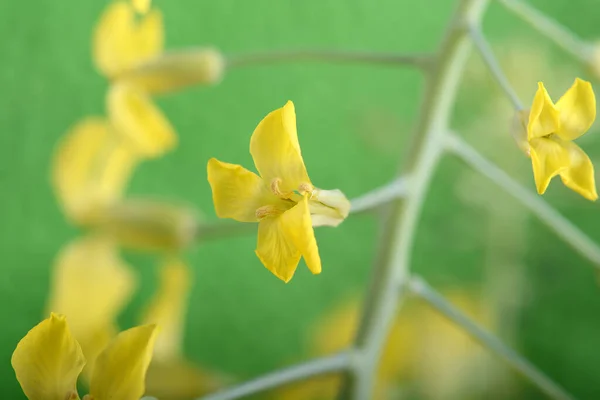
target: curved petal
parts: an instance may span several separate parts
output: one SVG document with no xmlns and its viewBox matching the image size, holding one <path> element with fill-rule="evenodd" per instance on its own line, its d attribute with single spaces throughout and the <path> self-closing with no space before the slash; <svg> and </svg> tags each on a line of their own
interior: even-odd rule
<svg viewBox="0 0 600 400">
<path fill-rule="evenodd" d="M 110 326 L 115 322 L 117 317 L 131 297 L 136 285 L 135 278 L 127 265 L 120 259 L 115 245 L 111 242 L 102 237 L 90 236 L 71 242 L 60 252 L 54 266 L 49 299 L 47 309 L 66 315 L 69 319 L 70 326 L 75 337 L 85 336 L 98 329 Z"/>
<path fill-rule="evenodd" d="M 596 190 L 593 164 L 585 152 L 578 146 L 571 142 L 566 142 L 565 145 L 568 150 L 570 159 L 570 167 L 560 172 L 561 179 L 566 186 L 589 200 L 594 201 L 599 197 Z"/>
<path fill-rule="evenodd" d="M 52 313 L 49 318 L 44 320 L 28 332 L 26 336 L 19 342 L 12 356 L 11 362 L 17 378 L 25 394 L 29 400 L 67 400 L 71 394 L 76 394 L 76 386 L 77 378 L 86 363 L 79 345 L 72 336 L 64 316 Z"/>
<path fill-rule="evenodd" d="M 297 135 L 295 110 L 292 102 L 288 101 L 285 106 L 270 113 L 259 123 L 251 138 L 250 151 L 257 169 L 264 180 L 270 184 L 272 180 L 277 178 L 281 179 L 280 189 L 283 193 L 297 190 L 300 184 L 310 182 L 302 157 Z"/>
<path fill-rule="evenodd" d="M 121 332 L 99 356 L 93 371 L 90 386 L 90 395 L 96 400 L 128 400 L 141 398 L 145 390 L 145 375 L 151 360 L 156 331 L 156 325 L 144 325 Z"/>
<path fill-rule="evenodd" d="M 222 162 L 212 157 L 208 163 L 207 168 L 208 180 L 212 189 L 213 201 L 217 216 L 221 218 L 231 218 L 241 222 L 257 222 L 256 211 L 258 208 L 266 205 L 274 205 L 283 201 L 272 194 L 266 186 L 262 179 L 252 172 L 239 165 Z"/>
<path fill-rule="evenodd" d="M 538 82 L 538 89 L 536 93 L 531 107 L 527 129 L 528 139 L 529 140 L 546 136 L 557 131 L 559 126 L 559 115 L 542 82 Z"/>
<path fill-rule="evenodd" d="M 294 245 L 301 253 L 304 258 L 308 268 L 313 274 L 317 274 L 321 273 L 321 262 L 315 237 L 308 202 L 307 196 L 303 196 L 299 203 L 295 206 L 281 215 L 281 224 L 285 231 L 285 234 Z"/>
<path fill-rule="evenodd" d="M 152 102 L 148 96 L 130 85 L 122 84 L 112 85 L 108 93 L 107 100 L 108 115 L 117 133 L 127 140 L 132 148 L 147 157 L 158 157 L 174 147 L 178 141 L 174 129 L 168 120 Z"/>
<path fill-rule="evenodd" d="M 160 285 L 157 292 L 151 302 L 142 319 L 142 324 L 155 324 L 160 327 L 160 333 L 155 341 L 153 363 L 177 359 L 182 355 L 185 318 L 187 311 L 188 299 L 192 283 L 192 270 L 180 259 L 170 259 L 160 268 Z"/>
<path fill-rule="evenodd" d="M 272 216 L 262 219 L 259 223 L 258 236 L 256 254 L 263 264 L 269 270 L 280 279 L 287 283 L 293 276 L 301 257 L 301 254 L 292 241 L 286 234 L 286 230 L 281 216 Z"/>
<path fill-rule="evenodd" d="M 574 140 L 583 134 L 590 128 L 594 121 L 596 116 L 596 102 L 594 92 L 590 83 L 586 81 L 576 78 L 574 83 L 560 99 L 556 104 L 556 108 L 560 114 L 560 127 L 556 133 L 564 140 Z"/>
<path fill-rule="evenodd" d="M 538 194 L 543 194 L 548 186 L 551 179 L 558 174 L 569 167 L 570 161 L 569 152 L 565 146 L 565 142 L 559 139 L 558 140 L 546 138 L 538 138 L 530 141 L 532 165 Z"/>
<path fill-rule="evenodd" d="M 135 11 L 131 3 L 118 1 L 110 4 L 101 17 L 95 29 L 93 44 L 93 58 L 99 71 L 107 77 L 116 78 L 131 67 L 157 55 L 162 51 L 164 44 L 164 29 L 162 15 L 158 10 L 153 10 L 136 21 Z"/>
<path fill-rule="evenodd" d="M 94 117 L 89 117 L 76 124 L 62 139 L 55 150 L 52 169 L 52 182 L 56 193 L 67 216 L 78 223 L 88 223 L 96 209 L 105 207 L 120 198 L 126 186 L 139 159 L 132 151 L 121 143 L 111 132 L 109 124 L 105 119 Z"/>
</svg>

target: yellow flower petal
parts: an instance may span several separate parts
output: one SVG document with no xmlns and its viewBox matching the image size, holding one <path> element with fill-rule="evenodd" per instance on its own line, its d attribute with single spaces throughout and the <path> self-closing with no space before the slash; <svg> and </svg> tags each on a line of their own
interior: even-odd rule
<svg viewBox="0 0 600 400">
<path fill-rule="evenodd" d="M 241 222 L 257 222 L 256 210 L 260 207 L 271 204 L 280 204 L 282 201 L 273 195 L 265 185 L 262 179 L 252 172 L 239 165 L 226 163 L 220 161 L 212 157 L 208 163 L 207 168 L 208 178 L 212 191 L 214 205 L 217 216 L 221 218 L 231 218 Z"/>
<path fill-rule="evenodd" d="M 574 140 L 583 134 L 590 128 L 594 121 L 596 116 L 596 102 L 594 92 L 590 83 L 586 81 L 576 78 L 574 83 L 560 99 L 556 104 L 556 108 L 560 114 L 560 127 L 556 133 L 564 140 Z"/>
<path fill-rule="evenodd" d="M 63 400 L 68 399 L 70 394 L 76 393 L 76 381 L 85 364 L 85 360 L 79 345 L 72 336 L 64 316 L 53 314 L 48 318 L 40 323 L 28 332 L 26 336 L 19 342 L 12 356 L 11 362 L 19 382 L 25 394 L 29 400 Z"/>
<path fill-rule="evenodd" d="M 286 283 L 292 278 L 301 257 L 301 253 L 286 234 L 286 230 L 281 216 L 273 216 L 262 219 L 259 223 L 258 236 L 256 254 L 266 268 L 270 270 L 275 275 Z"/>
<path fill-rule="evenodd" d="M 142 320 L 142 324 L 155 324 L 160 327 L 160 334 L 155 341 L 153 363 L 162 362 L 179 358 L 182 354 L 183 339 L 189 294 L 192 283 L 192 271 L 181 259 L 170 259 L 160 268 L 160 287 L 151 302 Z"/>
<path fill-rule="evenodd" d="M 49 310 L 60 312 L 68 317 L 70 326 L 75 336 L 83 332 L 113 323 L 132 295 L 136 284 L 134 276 L 127 265 L 120 259 L 115 245 L 111 242 L 102 237 L 91 236 L 76 240 L 65 247 L 60 253 L 56 261 L 53 273 L 50 297 L 48 303 Z"/>
<path fill-rule="evenodd" d="M 321 273 L 321 262 L 312 224 L 307 197 L 303 196 L 299 203 L 294 207 L 284 213 L 281 217 L 281 226 L 284 228 L 286 236 L 302 254 L 309 269 L 313 274 L 317 274 Z"/>
<path fill-rule="evenodd" d="M 116 335 L 118 331 L 116 324 L 110 323 L 104 326 L 94 326 L 94 328 L 72 333 L 80 345 L 83 353 L 87 361 L 85 366 L 81 375 L 87 384 L 88 386 L 98 357 Z"/>
<path fill-rule="evenodd" d="M 143 14 L 147 13 L 150 8 L 151 2 L 151 0 L 132 0 L 132 4 L 137 13 Z"/>
<path fill-rule="evenodd" d="M 296 190 L 300 184 L 310 182 L 301 154 L 297 135 L 295 110 L 292 102 L 288 101 L 285 106 L 270 113 L 259 123 L 252 136 L 250 144 L 250 151 L 257 169 L 264 180 L 268 183 L 277 178 L 281 179 L 280 190 L 285 193 Z"/>
<path fill-rule="evenodd" d="M 593 164 L 585 152 L 578 146 L 571 142 L 565 142 L 565 146 L 568 150 L 570 161 L 570 167 L 564 170 L 560 173 L 561 179 L 566 186 L 589 200 L 595 201 L 598 197 L 595 184 Z"/>
<path fill-rule="evenodd" d="M 538 89 L 534 98 L 529 117 L 527 132 L 528 134 L 528 140 L 541 137 L 546 136 L 557 131 L 559 126 L 559 115 L 542 82 L 538 82 Z"/>
<path fill-rule="evenodd" d="M 145 390 L 145 379 L 146 371 L 151 360 L 156 331 L 156 325 L 144 325 L 121 332 L 105 350 L 99 356 L 92 374 L 90 386 L 90 395 L 96 400 L 129 400 L 141 398 Z"/>
<path fill-rule="evenodd" d="M 129 144 L 135 150 L 147 157 L 157 157 L 171 149 L 176 145 L 177 139 L 174 129 L 168 120 L 152 102 L 149 97 L 132 86 L 124 84 L 117 84 L 110 87 L 107 99 L 107 107 L 110 120 L 116 130 Z"/>
<path fill-rule="evenodd" d="M 552 178 L 569 167 L 570 161 L 569 152 L 565 146 L 565 142 L 559 139 L 537 138 L 530 141 L 531 151 L 531 156 L 534 175 L 538 193 L 543 194 Z"/>
<path fill-rule="evenodd" d="M 65 212 L 69 218 L 79 223 L 88 223 L 97 209 L 105 207 L 120 198 L 138 161 L 138 157 L 113 134 L 107 121 L 101 118 L 90 117 L 83 120 L 71 129 L 58 145 L 54 155 L 52 171 L 52 181 L 57 195 Z"/>
<path fill-rule="evenodd" d="M 164 43 L 164 31 L 162 15 L 158 10 L 153 10 L 137 21 L 132 4 L 118 1 L 110 4 L 102 16 L 94 32 L 93 57 L 97 67 L 106 77 L 116 78 L 128 69 L 157 55 L 162 51 Z"/>
</svg>

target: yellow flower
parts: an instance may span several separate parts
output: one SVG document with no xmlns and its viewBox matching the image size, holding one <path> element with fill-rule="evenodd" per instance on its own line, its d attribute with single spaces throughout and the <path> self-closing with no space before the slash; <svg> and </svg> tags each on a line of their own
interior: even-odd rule
<svg viewBox="0 0 600 400">
<path fill-rule="evenodd" d="M 286 283 L 292 278 L 301 257 L 305 259 L 308 268 L 314 274 L 321 273 L 321 262 L 312 225 L 337 225 L 348 215 L 349 203 L 340 191 L 322 191 L 314 187 L 309 178 L 302 158 L 296 130 L 296 117 L 293 103 L 289 100 L 285 106 L 270 113 L 257 125 L 250 142 L 250 152 L 260 176 L 238 165 L 225 163 L 213 158 L 207 163 L 208 180 L 211 186 L 216 213 L 220 218 L 231 218 L 241 222 L 259 222 L 256 254 L 264 266 Z M 313 213 L 319 217 L 310 219 Z"/>
<path fill-rule="evenodd" d="M 115 322 L 123 307 L 129 302 L 136 285 L 136 278 L 125 263 L 119 258 L 115 244 L 106 238 L 99 236 L 88 236 L 71 242 L 60 252 L 54 266 L 49 298 L 47 304 L 48 309 L 69 317 L 71 332 L 79 343 L 88 362 L 84 372 L 88 378 L 98 355 L 118 331 Z"/>
<path fill-rule="evenodd" d="M 132 3 L 121 1 L 115 1 L 109 5 L 98 23 L 94 35 L 93 56 L 96 66 L 101 73 L 112 81 L 107 97 L 107 107 L 111 128 L 136 151 L 142 156 L 150 158 L 160 156 L 175 146 L 177 141 L 174 129 L 168 120 L 154 104 L 144 88 L 131 83 L 125 76 L 138 66 L 159 56 L 164 51 L 164 30 L 162 14 L 158 9 L 149 9 L 150 2 L 136 1 Z M 146 12 L 137 16 L 136 8 Z"/>
<path fill-rule="evenodd" d="M 25 395 L 31 400 L 58 400 L 79 399 L 76 387 L 77 379 L 86 362 L 80 346 L 72 336 L 64 316 L 52 313 L 50 317 L 31 329 L 18 344 L 12 356 L 11 363 Z M 144 378 L 152 356 L 152 350 L 156 332 L 156 325 L 146 325 L 133 328 L 120 333 L 101 353 L 92 374 L 89 398 L 96 400 L 128 400 L 139 399 L 144 393 Z"/>
<path fill-rule="evenodd" d="M 142 319 L 141 324 L 155 324 L 161 327 L 161 333 L 157 338 L 154 349 L 153 359 L 148 370 L 146 382 L 147 388 L 146 395 L 165 400 L 182 400 L 200 397 L 219 388 L 223 383 L 223 378 L 212 372 L 203 369 L 186 359 L 183 350 L 183 343 L 186 317 L 190 291 L 193 283 L 192 271 L 181 259 L 173 258 L 166 261 L 160 268 L 160 285 L 158 290 L 148 307 Z"/>
<path fill-rule="evenodd" d="M 584 151 L 572 141 L 585 133 L 595 120 L 596 112 L 596 105 L 595 96 L 590 83 L 577 78 L 574 83 L 560 99 L 554 105 L 542 82 L 538 83 L 538 88 L 530 111 L 527 129 L 527 139 L 529 146 L 535 180 L 538 193 L 543 194 L 554 176 L 559 175 L 565 185 L 589 200 L 596 200 L 598 196 L 596 191 L 593 166 L 591 161 Z"/>
</svg>

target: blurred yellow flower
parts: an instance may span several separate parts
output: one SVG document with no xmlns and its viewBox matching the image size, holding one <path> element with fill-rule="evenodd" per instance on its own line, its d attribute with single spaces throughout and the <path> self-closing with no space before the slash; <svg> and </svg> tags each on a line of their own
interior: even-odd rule
<svg viewBox="0 0 600 400">
<path fill-rule="evenodd" d="M 572 141 L 582 135 L 590 128 L 596 117 L 596 105 L 595 96 L 590 83 L 577 78 L 574 83 L 560 99 L 554 105 L 542 82 L 538 83 L 538 88 L 530 111 L 527 129 L 527 138 L 529 145 L 534 175 L 538 193 L 543 194 L 554 176 L 559 175 L 565 185 L 589 200 L 596 200 L 598 196 L 596 191 L 593 165 L 586 153 Z"/>
<path fill-rule="evenodd" d="M 129 82 L 125 76 L 138 66 L 159 56 L 164 51 L 164 30 L 162 14 L 158 9 L 150 9 L 150 1 L 136 0 L 132 3 L 125 1 L 115 1 L 108 5 L 94 32 L 93 55 L 96 66 L 101 73 L 112 81 L 107 97 L 107 108 L 111 128 L 133 149 L 142 156 L 150 158 L 159 156 L 176 146 L 177 138 L 173 128 L 169 121 L 153 103 L 144 88 Z M 142 15 L 135 15 L 139 11 Z"/>
<path fill-rule="evenodd" d="M 72 336 L 64 316 L 52 313 L 49 317 L 30 330 L 18 344 L 12 356 L 11 363 L 25 395 L 31 400 L 70 400 L 79 399 L 76 387 L 77 379 L 86 362 L 80 346 Z M 152 350 L 156 332 L 156 325 L 146 325 L 133 328 L 120 333 L 100 354 L 91 377 L 90 394 L 84 397 L 96 400 L 137 399 L 143 395 L 145 390 L 144 381 L 145 375 L 152 356 Z"/>
<path fill-rule="evenodd" d="M 71 332 L 82 347 L 83 353 L 88 361 L 84 372 L 88 378 L 97 356 L 106 346 L 110 340 L 118 331 L 115 322 L 122 309 L 129 301 L 136 287 L 136 280 L 129 268 L 119 257 L 115 244 L 105 237 L 99 236 L 88 236 L 76 240 L 67 245 L 59 254 L 54 266 L 50 292 L 46 307 L 48 312 L 53 311 L 69 317 Z"/>
<path fill-rule="evenodd" d="M 223 378 L 212 372 L 202 369 L 185 358 L 183 350 L 183 343 L 189 294 L 193 284 L 192 271 L 181 259 L 172 258 L 165 261 L 160 270 L 160 287 L 148 307 L 141 321 L 142 324 L 155 324 L 161 327 L 161 332 L 155 344 L 153 360 L 147 374 L 147 395 L 166 400 L 183 400 L 198 397 L 217 389 L 223 384 Z"/>
<path fill-rule="evenodd" d="M 490 393 L 497 383 L 493 377 L 497 375 L 491 371 L 491 359 L 469 336 L 424 303 L 411 301 L 404 306 L 394 321 L 384 347 L 379 364 L 372 400 L 383 400 L 399 398 L 404 394 L 409 398 L 429 399 L 460 400 L 467 398 L 482 398 L 484 393 Z M 360 306 L 358 300 L 352 300 L 329 312 L 317 321 L 314 327 L 309 333 L 309 357 L 315 357 L 338 352 L 348 348 L 352 344 L 358 327 Z M 275 400 L 331 400 L 336 399 L 341 382 L 340 375 L 328 375 L 295 384 L 276 391 L 271 398 Z M 445 291 L 449 301 L 485 326 L 490 326 L 491 312 L 479 298 L 464 290 Z"/>
<path fill-rule="evenodd" d="M 296 117 L 293 103 L 289 100 L 285 106 L 270 113 L 259 123 L 251 138 L 250 151 L 261 177 L 241 166 L 222 162 L 214 158 L 209 160 L 207 168 L 209 182 L 211 186 L 216 213 L 221 218 L 231 218 L 241 222 L 259 222 L 256 254 L 266 268 L 286 283 L 292 278 L 301 257 L 305 259 L 308 268 L 314 274 L 321 273 L 321 262 L 313 229 L 313 222 L 323 225 L 338 225 L 349 213 L 349 203 L 340 191 L 322 191 L 314 187 L 309 178 L 302 158 L 296 130 Z M 310 219 L 313 212 L 318 218 Z"/>
</svg>

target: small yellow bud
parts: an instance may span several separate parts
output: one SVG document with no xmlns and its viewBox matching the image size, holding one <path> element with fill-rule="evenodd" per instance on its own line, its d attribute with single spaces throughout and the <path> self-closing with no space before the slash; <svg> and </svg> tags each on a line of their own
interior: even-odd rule
<svg viewBox="0 0 600 400">
<path fill-rule="evenodd" d="M 337 226 L 348 216 L 351 206 L 349 201 L 343 193 L 339 189 L 329 190 L 314 189 L 311 197 L 309 201 L 309 206 L 312 220 L 312 224 L 314 227 L 321 226 Z"/>
<path fill-rule="evenodd" d="M 225 67 L 225 61 L 223 56 L 218 50 L 207 48 L 166 53 L 153 59 L 143 63 L 123 74 L 120 80 L 137 87 L 149 94 L 160 94 L 170 92 L 194 85 L 208 85 L 220 83 Z"/>
<path fill-rule="evenodd" d="M 184 248 L 193 242 L 197 231 L 199 222 L 196 213 L 188 208 L 169 203 L 144 199 L 127 199 L 106 208 L 98 220 L 96 226 L 100 231 L 111 237 L 121 245 L 125 247 L 147 250 L 176 250 Z"/>
<path fill-rule="evenodd" d="M 527 128 L 530 110 L 520 110 L 515 112 L 511 123 L 511 127 L 510 131 L 519 148 L 529 157 L 530 151 L 527 133 Z"/>
</svg>

